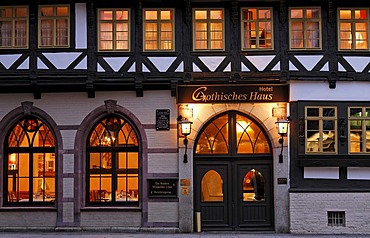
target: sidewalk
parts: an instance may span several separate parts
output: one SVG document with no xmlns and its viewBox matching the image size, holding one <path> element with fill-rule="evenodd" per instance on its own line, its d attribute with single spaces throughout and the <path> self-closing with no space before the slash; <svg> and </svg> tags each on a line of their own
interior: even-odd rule
<svg viewBox="0 0 370 238">
<path fill-rule="evenodd" d="M 224 238 L 222 237 L 231 238 L 338 238 L 342 237 L 357 238 L 365 238 L 370 237 L 370 235 L 297 235 L 285 234 L 263 233 L 216 233 L 212 232 L 208 233 L 121 233 L 119 232 L 115 233 L 93 232 L 32 232 L 0 232 L 0 238 L 55 238 L 53 237 L 62 238 Z"/>
</svg>

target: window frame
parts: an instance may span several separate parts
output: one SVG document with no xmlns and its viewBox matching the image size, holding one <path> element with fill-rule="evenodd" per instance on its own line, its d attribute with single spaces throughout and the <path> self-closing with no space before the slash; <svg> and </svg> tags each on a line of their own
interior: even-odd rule
<svg viewBox="0 0 370 238">
<path fill-rule="evenodd" d="M 100 8 L 97 10 L 98 14 L 97 21 L 98 27 L 97 25 L 98 31 L 97 38 L 98 44 L 97 42 L 98 51 L 103 52 L 130 52 L 131 50 L 131 12 L 129 8 Z M 112 49 L 102 49 L 101 46 L 101 24 L 102 22 L 111 23 L 112 25 Z M 127 49 L 117 49 L 117 29 L 116 24 L 118 23 L 127 23 L 128 27 L 128 37 L 127 39 L 128 45 Z M 114 16 L 116 16 L 116 11 L 127 11 L 128 16 L 127 20 L 116 20 Z M 101 20 L 100 17 L 100 12 L 103 11 L 112 11 L 113 15 L 111 20 Z"/>
<path fill-rule="evenodd" d="M 304 108 L 305 132 L 304 136 L 305 142 L 304 150 L 305 154 L 338 154 L 338 110 L 337 106 L 305 106 Z M 323 138 L 324 128 L 323 121 L 326 120 L 334 121 L 334 129 L 331 130 L 335 132 L 334 139 L 334 152 L 325 152 L 323 146 Z M 318 131 L 319 135 L 318 142 L 318 151 L 309 151 L 307 146 L 309 142 L 308 139 L 308 122 L 309 120 L 314 121 L 318 121 Z M 315 109 L 315 108 L 319 109 L 319 115 L 317 116 L 308 116 L 307 113 L 307 109 L 310 109 L 308 108 Z M 334 116 L 330 116 L 326 117 L 323 114 L 323 109 L 334 109 Z"/>
<path fill-rule="evenodd" d="M 322 50 L 322 18 L 321 7 L 317 6 L 318 7 L 311 6 L 313 7 L 293 7 L 289 8 L 289 13 L 288 11 L 289 17 L 289 49 L 292 50 Z M 318 22 L 319 27 L 318 32 L 318 40 L 319 46 L 317 47 L 308 47 L 308 41 L 311 39 L 308 39 L 307 34 L 307 23 L 309 23 L 310 22 Z M 292 47 L 293 37 L 292 30 L 292 23 L 295 22 L 301 22 L 303 26 L 303 30 L 302 28 L 303 34 L 303 45 L 301 48 L 297 47 Z M 317 18 L 307 18 L 307 13 L 306 15 L 307 10 L 315 10 L 316 8 L 319 12 L 319 17 Z M 292 18 L 291 13 L 292 10 L 302 10 L 303 14 L 302 18 Z"/>
<path fill-rule="evenodd" d="M 370 38 L 369 40 L 370 32 L 370 8 L 352 8 L 348 7 L 350 8 L 338 8 L 337 12 L 338 14 L 337 19 L 338 25 L 338 40 L 337 38 L 338 44 L 338 50 L 341 51 L 369 51 L 370 49 Z M 361 32 L 356 30 L 356 24 L 358 23 L 366 23 L 367 42 L 366 47 L 368 48 L 356 48 L 356 47 L 358 43 L 356 42 L 357 38 L 357 32 Z M 350 32 L 350 38 L 348 39 L 343 39 L 350 42 L 351 48 L 342 48 L 341 45 L 342 40 L 341 33 L 342 35 L 341 27 L 341 23 L 350 23 L 351 27 Z M 359 11 L 360 10 L 366 10 L 367 15 L 367 19 L 364 20 L 360 19 L 356 19 L 355 15 L 355 11 Z M 340 12 L 347 10 L 351 11 L 351 18 L 349 19 L 341 19 L 340 16 Z M 354 37 L 352 36 L 355 36 L 355 41 L 351 41 Z"/>
<path fill-rule="evenodd" d="M 56 138 L 50 126 L 43 120 L 34 116 L 26 116 L 16 121 L 8 132 L 5 141 L 4 158 L 4 178 L 3 182 L 4 186 L 4 198 L 9 198 L 3 200 L 4 206 L 14 207 L 21 206 L 50 206 L 54 207 L 56 203 L 57 191 L 57 171 L 58 166 L 56 154 L 57 154 Z M 16 192 L 15 190 L 12 196 L 9 192 L 10 187 L 9 178 L 13 170 L 18 172 L 18 177 L 14 174 L 15 183 L 19 182 L 20 179 L 28 179 L 28 189 L 27 193 L 28 201 L 21 201 L 22 196 L 26 194 L 16 186 Z M 24 133 L 29 133 L 26 138 L 33 136 L 31 145 L 25 146 L 10 146 L 9 141 L 11 136 L 18 136 L 13 133 L 20 133 L 22 131 L 17 131 L 20 127 Z M 20 163 L 18 157 L 18 165 L 13 166 L 8 156 L 12 154 L 27 156 L 27 165 L 22 171 L 28 172 L 25 177 L 21 175 Z M 46 143 L 48 137 L 42 137 L 43 141 L 43 146 L 34 146 L 35 140 L 38 135 L 40 140 L 41 127 L 46 127 L 53 140 L 53 146 L 48 146 Z M 42 172 L 42 175 L 35 176 L 34 168 L 37 162 L 36 157 L 41 154 L 45 155 L 42 159 L 42 168 L 38 173 Z M 49 178 L 55 179 L 54 180 L 53 188 L 54 186 L 54 198 L 47 196 L 46 190 L 49 185 L 46 180 Z M 45 154 L 50 154 L 49 160 L 52 156 L 54 158 L 53 163 L 52 172 L 45 170 L 49 168 L 46 162 L 51 162 L 46 159 Z M 37 191 L 34 195 L 34 183 L 37 178 L 38 182 L 40 177 L 42 180 L 41 185 L 41 192 Z M 32 195 L 32 201 L 30 201 L 30 196 Z M 26 121 L 31 122 L 26 125 Z M 41 201 L 38 196 L 42 196 Z M 12 201 L 8 200 L 12 197 Z M 13 181 L 13 188 L 15 186 Z"/>
<path fill-rule="evenodd" d="M 225 9 L 223 8 L 193 8 L 192 15 L 193 13 L 193 31 L 192 29 L 193 37 L 193 51 L 198 51 L 196 52 L 203 51 L 225 51 Z M 211 33 L 209 24 L 214 23 L 219 23 L 222 22 L 222 48 L 220 49 L 215 49 L 211 48 L 211 46 L 212 38 L 210 37 Z M 197 49 L 196 44 L 196 23 L 198 22 L 203 22 L 207 23 L 207 48 L 203 49 Z M 222 20 L 210 19 L 210 12 L 215 10 L 221 10 L 222 12 Z M 199 11 L 197 10 L 206 11 L 207 13 L 207 18 L 205 19 L 197 20 L 196 17 L 196 11 Z"/>
<path fill-rule="evenodd" d="M 12 9 L 12 17 L 0 17 L 0 22 L 7 21 L 11 21 L 12 28 L 11 37 L 11 45 L 9 46 L 4 46 L 0 45 L 0 49 L 7 49 L 11 48 L 22 49 L 27 49 L 29 46 L 29 7 L 27 6 L 0 6 L 0 10 L 10 8 Z M 26 22 L 25 31 L 25 36 L 24 36 L 26 44 L 22 46 L 18 46 L 14 43 L 16 43 L 16 28 L 15 26 L 17 21 L 21 20 L 19 21 L 24 21 Z M 20 8 L 25 8 L 27 12 L 25 17 L 17 17 L 16 14 L 16 10 Z"/>
<path fill-rule="evenodd" d="M 270 7 L 242 7 L 240 11 L 241 13 L 241 24 L 240 28 L 241 32 L 241 50 L 243 51 L 258 50 L 273 50 L 274 48 L 274 34 L 273 9 Z M 244 28 L 244 23 L 249 23 L 247 22 L 254 23 L 255 23 L 257 27 L 261 22 L 271 23 L 269 24 L 271 25 L 270 32 L 270 38 L 268 38 L 263 37 L 266 45 L 267 38 L 268 39 L 272 40 L 271 41 L 271 46 L 269 47 L 259 47 L 260 45 L 261 39 L 259 38 L 263 38 L 259 34 L 259 28 L 255 30 L 258 32 L 255 37 L 255 48 L 252 47 L 248 48 L 245 47 L 246 41 L 245 37 L 246 31 Z M 250 19 L 252 20 L 247 19 L 247 20 L 243 19 L 243 15 L 244 11 L 246 11 L 249 9 L 253 9 L 257 11 L 257 19 Z M 258 11 L 260 10 L 269 10 L 270 12 L 270 19 L 258 18 Z"/>
<path fill-rule="evenodd" d="M 39 5 L 38 8 L 38 48 L 69 48 L 71 43 L 70 44 L 71 32 L 71 26 L 70 22 L 71 14 L 71 8 L 69 4 L 56 4 L 54 5 Z M 56 21 L 61 19 L 63 19 L 67 20 L 67 44 L 65 45 L 58 45 L 56 41 L 57 41 L 57 32 Z M 52 44 L 50 45 L 46 45 L 42 44 L 43 39 L 42 36 L 42 20 L 52 20 L 53 22 L 52 37 Z M 52 7 L 53 9 L 53 15 L 51 16 L 41 16 L 41 9 L 44 7 Z M 58 16 L 56 15 L 56 11 L 58 7 L 67 7 L 68 11 L 68 16 Z"/>
<path fill-rule="evenodd" d="M 143 11 L 143 51 L 146 52 L 171 52 L 175 51 L 175 9 L 173 8 L 144 8 Z M 162 29 L 161 24 L 164 23 L 171 23 L 172 25 L 172 30 L 171 28 L 172 34 L 172 47 L 169 49 L 165 49 L 161 47 L 162 43 L 161 37 L 163 32 Z M 146 24 L 148 23 L 155 23 L 157 24 L 156 31 L 157 35 L 156 40 L 157 44 L 156 45 L 156 49 L 148 49 L 146 45 L 148 40 L 146 36 L 146 28 L 147 30 Z M 164 19 L 160 19 L 160 16 L 162 11 L 170 11 L 172 15 L 172 19 L 168 20 Z M 146 19 L 146 14 L 145 16 L 146 11 L 156 11 L 157 13 L 157 19 Z"/>
<path fill-rule="evenodd" d="M 348 128 L 348 154 L 369 154 L 370 150 L 366 152 L 366 144 L 369 143 L 370 145 L 370 139 L 368 140 L 367 141 L 366 134 L 367 130 L 366 129 L 366 121 L 370 122 L 370 114 L 369 116 L 363 116 L 357 117 L 351 116 L 351 109 L 361 109 L 361 112 L 365 115 L 366 115 L 366 109 L 370 110 L 370 106 L 348 106 L 347 112 Z M 352 143 L 351 136 L 351 121 L 361 121 L 361 130 L 358 129 L 358 131 L 361 131 L 362 141 L 357 141 L 361 143 L 362 143 L 360 150 L 361 151 L 353 152 L 351 150 L 351 141 Z M 370 134 L 370 129 L 369 132 Z"/>
<path fill-rule="evenodd" d="M 132 122 L 123 116 L 115 114 L 109 114 L 96 121 L 88 133 L 86 144 L 86 198 L 85 202 L 87 207 L 102 206 L 138 207 L 141 198 L 141 179 L 140 146 L 139 135 Z M 105 191 L 111 194 L 111 200 L 103 198 L 101 194 L 97 196 L 101 198 L 97 201 L 94 201 L 90 196 L 92 191 L 104 191 L 92 189 L 90 178 L 97 178 L 101 181 L 104 180 L 104 176 L 111 179 L 111 184 L 107 187 L 111 186 L 111 191 Z M 121 129 L 125 127 L 126 123 L 135 135 L 138 145 L 134 146 L 126 144 L 120 145 L 116 145 L 115 140 L 111 133 L 119 133 Z M 124 177 L 121 175 L 126 175 L 125 179 L 127 184 L 125 189 L 129 190 L 130 186 L 128 186 L 128 179 L 136 177 L 129 174 L 137 175 L 137 194 L 135 193 L 138 199 L 129 199 L 129 191 L 125 191 L 125 195 L 120 192 L 120 194 L 118 194 L 118 179 Z M 90 168 L 91 154 L 100 154 L 100 159 L 105 155 L 111 156 L 111 168 L 105 168 L 102 166 L 95 168 L 94 167 Z M 124 154 L 127 156 L 131 153 L 137 153 L 137 168 L 129 167 L 128 156 L 126 159 L 126 167 L 121 169 L 118 163 L 120 154 Z M 105 145 L 101 140 L 99 145 L 91 145 L 91 138 L 94 133 L 97 134 L 96 130 L 98 126 L 102 126 L 104 130 L 104 138 L 110 138 L 108 139 L 109 145 Z M 115 127 L 114 118 L 119 118 L 119 122 L 125 122 L 115 129 L 111 129 L 110 133 L 107 137 L 106 133 L 108 128 L 111 126 Z M 117 195 L 121 195 L 123 199 L 117 202 Z M 98 177 L 90 176 L 93 174 L 101 175 Z M 115 188 L 116 196 L 113 198 L 114 187 Z M 102 121 L 106 121 L 104 126 Z M 109 119 L 113 117 L 113 121 Z M 137 173 L 131 173 L 136 171 L 137 169 Z"/>
</svg>

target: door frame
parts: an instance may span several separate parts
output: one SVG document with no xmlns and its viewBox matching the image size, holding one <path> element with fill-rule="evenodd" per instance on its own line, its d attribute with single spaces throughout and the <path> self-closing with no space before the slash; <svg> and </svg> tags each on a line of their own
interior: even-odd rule
<svg viewBox="0 0 370 238">
<path fill-rule="evenodd" d="M 199 212 L 201 208 L 201 203 L 200 199 L 201 193 L 201 178 L 199 178 L 200 174 L 197 173 L 198 169 L 198 166 L 208 166 L 211 170 L 213 165 L 214 166 L 221 164 L 230 164 L 227 170 L 229 175 L 224 186 L 228 186 L 223 191 L 231 191 L 232 194 L 240 194 L 238 192 L 238 185 L 232 185 L 234 181 L 239 181 L 236 178 L 235 171 L 237 171 L 235 164 L 245 166 L 267 166 L 267 170 L 269 173 L 265 175 L 268 181 L 265 186 L 266 189 L 270 195 L 266 209 L 268 210 L 269 222 L 255 226 L 251 225 L 240 226 L 238 220 L 240 220 L 240 214 L 234 212 L 239 204 L 235 199 L 238 199 L 238 195 L 234 195 L 234 197 L 228 197 L 226 200 L 234 199 L 234 201 L 230 201 L 226 206 L 228 215 L 228 227 L 216 226 L 215 227 L 202 225 L 202 229 L 209 230 L 242 230 L 259 231 L 261 230 L 270 231 L 275 229 L 275 208 L 274 193 L 275 189 L 273 180 L 274 176 L 273 150 L 271 138 L 264 127 L 262 123 L 245 113 L 238 111 L 232 110 L 230 111 L 226 111 L 211 118 L 199 129 L 198 134 L 194 142 L 193 159 L 194 163 L 193 168 L 194 205 L 194 211 Z M 264 135 L 269 146 L 269 153 L 262 153 L 240 154 L 236 153 L 236 140 L 230 135 L 235 135 L 236 131 L 236 115 L 242 115 L 256 124 Z M 229 131 L 228 130 L 229 142 L 229 152 L 226 154 L 196 154 L 196 148 L 200 137 L 205 129 L 215 120 L 226 114 L 228 115 Z"/>
</svg>

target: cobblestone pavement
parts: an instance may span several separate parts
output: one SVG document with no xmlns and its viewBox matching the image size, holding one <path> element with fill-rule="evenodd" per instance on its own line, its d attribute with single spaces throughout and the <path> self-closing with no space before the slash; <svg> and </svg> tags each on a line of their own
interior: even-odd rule
<svg viewBox="0 0 370 238">
<path fill-rule="evenodd" d="M 118 232 L 114 233 L 94 232 L 35 232 L 31 231 L 29 232 L 24 231 L 20 232 L 0 232 L 0 238 L 55 238 L 53 237 L 62 238 L 224 238 L 222 237 L 230 238 L 338 238 L 342 237 L 355 238 L 370 238 L 370 235 L 302 235 L 282 234 L 268 233 L 270 234 L 262 233 L 205 233 L 148 233 L 124 233 Z"/>
</svg>

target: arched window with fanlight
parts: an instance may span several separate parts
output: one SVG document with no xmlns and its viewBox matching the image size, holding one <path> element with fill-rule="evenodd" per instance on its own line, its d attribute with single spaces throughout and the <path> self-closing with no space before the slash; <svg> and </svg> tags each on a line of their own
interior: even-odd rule
<svg viewBox="0 0 370 238">
<path fill-rule="evenodd" d="M 56 154 L 55 139 L 53 133 L 48 125 L 40 119 L 34 116 L 26 116 L 15 123 L 8 133 L 5 141 L 4 178 L 4 204 L 10 206 L 15 205 L 54 205 L 55 201 L 56 187 L 55 175 L 56 169 L 56 163 L 55 152 Z"/>
<path fill-rule="evenodd" d="M 87 159 L 86 163 L 87 173 L 87 204 L 92 205 L 110 205 L 114 204 L 133 205 L 137 204 L 139 200 L 139 144 L 137 134 L 131 124 L 127 119 L 117 115 L 111 114 L 98 121 L 93 127 L 89 133 L 87 143 Z"/>
<path fill-rule="evenodd" d="M 271 154 L 271 146 L 265 132 L 256 121 L 242 114 L 232 111 L 219 116 L 208 123 L 200 133 L 195 144 L 195 154 L 201 155 L 218 154 L 222 155 L 231 154 Z"/>
</svg>

